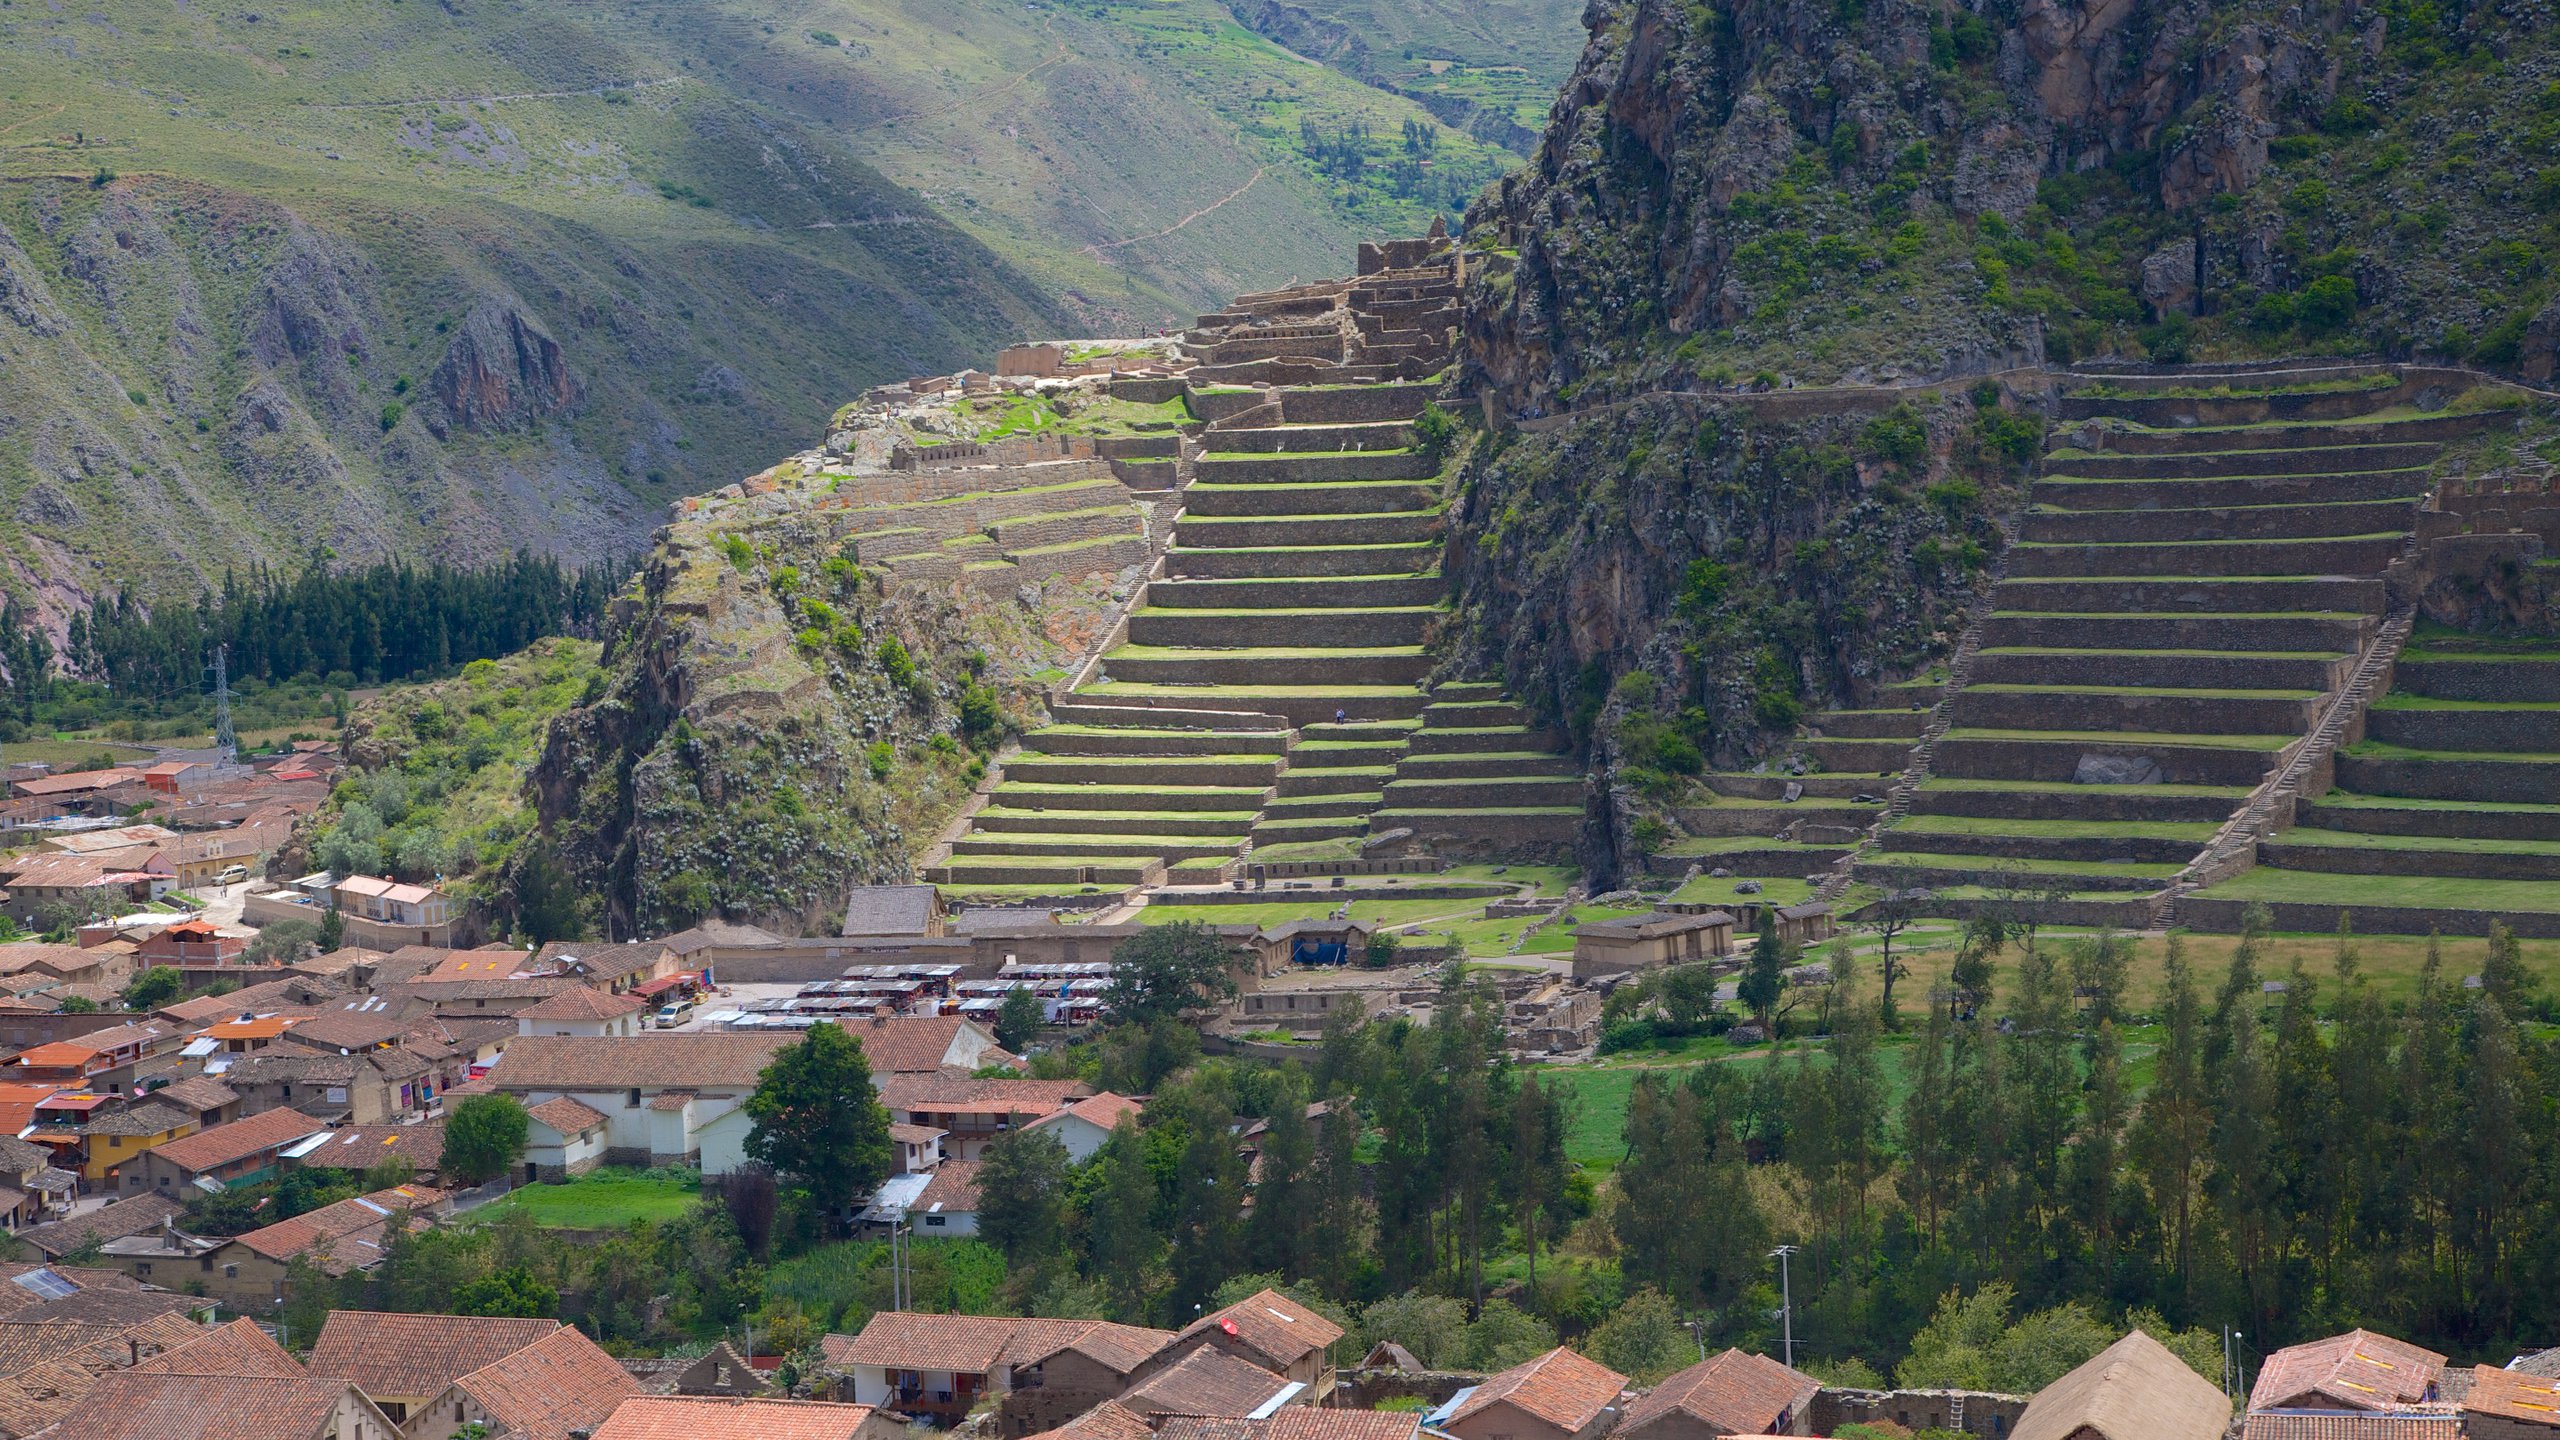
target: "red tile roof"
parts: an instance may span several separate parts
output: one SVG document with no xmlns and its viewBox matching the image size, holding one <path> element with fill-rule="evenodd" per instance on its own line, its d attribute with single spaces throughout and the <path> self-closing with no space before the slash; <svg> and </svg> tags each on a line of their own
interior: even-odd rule
<svg viewBox="0 0 2560 1440">
<path fill-rule="evenodd" d="M 1036 1319 L 885 1311 L 874 1314 L 856 1336 L 828 1335 L 821 1344 L 826 1361 L 839 1367 L 861 1365 L 985 1375 L 998 1365 L 1028 1364 L 1058 1351 L 1097 1323 L 1089 1320 Z"/>
<path fill-rule="evenodd" d="M 514 1440 L 567 1440 L 573 1431 L 593 1431 L 623 1402 L 641 1393 L 639 1382 L 612 1357 L 576 1328 L 564 1326 L 518 1351 L 459 1378 L 453 1386 L 490 1416 L 492 1433 Z"/>
<path fill-rule="evenodd" d="M 1086 1330 L 1047 1353 L 1026 1357 L 1017 1363 L 1038 1364 L 1056 1354 L 1073 1352 L 1091 1359 L 1118 1374 L 1129 1375 L 1169 1346 L 1177 1336 L 1171 1331 L 1096 1321 Z"/>
<path fill-rule="evenodd" d="M 935 1214 L 975 1214 L 979 1208 L 980 1196 L 977 1180 L 979 1161 L 946 1160 L 932 1172 L 932 1177 L 911 1208 L 912 1213 Z"/>
<path fill-rule="evenodd" d="M 1115 1401 L 1104 1401 L 1062 1426 L 1031 1436 L 1026 1440 L 1149 1440 L 1155 1433 L 1149 1419 L 1124 1408 Z"/>
<path fill-rule="evenodd" d="M 1247 1299 L 1196 1320 L 1179 1334 L 1184 1340 L 1213 1329 L 1222 1330 L 1275 1362 L 1283 1370 L 1313 1351 L 1328 1347 L 1343 1336 L 1343 1328 L 1285 1295 L 1266 1289 Z"/>
<path fill-rule="evenodd" d="M 1156 1440 L 1418 1440 L 1421 1412 L 1318 1408 L 1291 1404 L 1260 1420 L 1181 1416 L 1165 1418 L 1155 1431 Z"/>
<path fill-rule="evenodd" d="M 2560 1427 L 2560 1380 L 2482 1365 L 2475 1367 L 2471 1389 L 2461 1402 L 2462 1411 L 2549 1427 Z"/>
<path fill-rule="evenodd" d="M 571 1097 L 562 1096 L 528 1108 L 526 1112 L 530 1118 L 543 1124 L 564 1137 L 575 1136 L 606 1122 L 607 1116 Z"/>
<path fill-rule="evenodd" d="M 242 1234 L 233 1242 L 277 1262 L 308 1256 L 334 1275 L 367 1268 L 381 1258 L 381 1233 L 395 1214 L 430 1209 L 443 1200 L 442 1192 L 421 1186 L 401 1186 L 351 1198 Z"/>
<path fill-rule="evenodd" d="M 584 984 L 553 994 L 518 1012 L 518 1018 L 565 1020 L 611 1020 L 644 1009 L 646 1002 L 634 995 L 613 993 Z"/>
<path fill-rule="evenodd" d="M 1083 1120 L 1107 1132 L 1115 1129 L 1121 1119 L 1141 1115 L 1145 1107 L 1143 1101 L 1112 1092 L 1107 1091 L 1071 1102 L 1051 1114 L 1032 1122 L 1030 1129 L 1050 1124 L 1069 1116 Z"/>
<path fill-rule="evenodd" d="M 2387 1413 L 2296 1410 L 2251 1413 L 2245 1420 L 2239 1440 L 2460 1440 L 2464 1422 L 2454 1413 Z"/>
<path fill-rule="evenodd" d="M 2447 1361 L 2444 1355 L 2386 1336 L 2358 1330 L 2277 1351 L 2268 1357 L 2249 1398 L 2250 1409 L 2343 1408 L 2361 1410 L 2392 1410 L 2423 1401 Z"/>
<path fill-rule="evenodd" d="M 961 1016 L 895 1017 L 849 1018 L 838 1022 L 846 1032 L 861 1043 L 867 1061 L 875 1075 L 911 1073 L 930 1074 L 955 1061 L 951 1058 L 963 1030 L 979 1028 Z M 992 1036 L 981 1031 L 982 1042 L 992 1048 Z"/>
<path fill-rule="evenodd" d="M 243 1317 L 210 1330 L 203 1337 L 131 1366 L 136 1372 L 200 1376 L 259 1376 L 296 1379 L 308 1378 L 308 1371 L 252 1321 Z"/>
<path fill-rule="evenodd" d="M 279 1148 L 328 1128 L 325 1123 L 290 1109 L 276 1109 L 214 1127 L 156 1147 L 148 1153 L 187 1172 L 202 1173 Z"/>
<path fill-rule="evenodd" d="M 309 1356 L 311 1374 L 349 1379 L 369 1396 L 431 1398 L 457 1379 L 520 1350 L 560 1328 L 559 1321 L 545 1318 L 466 1317 L 353 1311 L 331 1311 Z"/>
<path fill-rule="evenodd" d="M 891 1111 L 1000 1117 L 1048 1115 L 1089 1093 L 1090 1087 L 1078 1081 L 957 1077 L 932 1074 L 890 1074 L 876 1079 L 880 1102 Z"/>
<path fill-rule="evenodd" d="M 1618 1399 L 1628 1378 L 1566 1348 L 1560 1347 L 1496 1375 L 1477 1386 L 1448 1418 L 1451 1424 L 1503 1403 L 1568 1433 L 1578 1432 Z"/>
<path fill-rule="evenodd" d="M 143 1374 L 128 1370 L 100 1376 L 94 1388 L 60 1420 L 60 1433 L 81 1440 L 321 1440 L 347 1391 L 345 1382 L 316 1379 Z"/>
<path fill-rule="evenodd" d="M 1627 1433 L 1677 1412 L 1704 1422 L 1721 1434 L 1767 1434 L 1786 1428 L 1777 1422 L 1782 1415 L 1800 1414 L 1819 1387 L 1819 1382 L 1764 1356 L 1732 1349 L 1671 1375 L 1628 1406 L 1618 1428 Z"/>
<path fill-rule="evenodd" d="M 1121 1395 L 1119 1403 L 1138 1414 L 1225 1417 L 1247 1417 L 1273 1403 L 1296 1383 L 1214 1347 L 1203 1346 Z"/>
<path fill-rule="evenodd" d="M 736 1397 L 641 1396 L 626 1399 L 594 1434 L 592 1440 L 851 1440 L 874 1409 L 867 1405 Z"/>
<path fill-rule="evenodd" d="M 690 1087 L 751 1089 L 777 1049 L 798 1041 L 791 1036 L 723 1033 L 691 1033 L 635 1036 L 523 1036 L 510 1043 L 490 1075 L 496 1087 L 505 1092 L 618 1090 L 633 1087 Z"/>
</svg>

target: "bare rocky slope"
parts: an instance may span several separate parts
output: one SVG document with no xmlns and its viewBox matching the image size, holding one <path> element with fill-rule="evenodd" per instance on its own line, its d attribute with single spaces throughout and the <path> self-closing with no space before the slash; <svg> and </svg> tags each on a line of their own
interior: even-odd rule
<svg viewBox="0 0 2560 1440">
<path fill-rule="evenodd" d="M 2560 362 L 2560 309 L 2549 270 L 2560 210 L 2560 35 L 2540 7 L 1995 4 L 1971 9 L 1898 0 L 1812 5 L 1592 0 L 1588 44 L 1529 166 L 1488 191 L 1470 213 L 1464 245 L 1473 264 L 1460 383 L 1489 421 L 1451 516 L 1464 652 L 1591 744 L 1637 791 L 1677 792 L 1679 775 L 1779 758 L 1819 712 L 1925 707 L 2040 451 L 2055 369 L 2071 365 L 2369 355 L 2459 361 L 2533 381 Z M 1596 819 L 1585 857 L 1604 874 L 1634 861 L 1636 806 Z"/>
</svg>

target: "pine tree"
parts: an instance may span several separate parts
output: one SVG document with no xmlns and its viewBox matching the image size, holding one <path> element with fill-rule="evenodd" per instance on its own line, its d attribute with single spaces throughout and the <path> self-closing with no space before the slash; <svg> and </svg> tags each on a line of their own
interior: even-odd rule
<svg viewBox="0 0 2560 1440">
<path fill-rule="evenodd" d="M 2134 1156 L 2161 1222 L 2161 1264 L 2176 1283 L 2176 1310 L 2183 1313 L 2192 1296 L 2195 1277 L 2198 1221 L 2215 1109 L 2204 1071 L 2204 1018 L 2179 936 L 2173 932 L 2167 942 L 2163 1020 L 2166 1032 L 2156 1059 L 2154 1084 L 2143 1105 L 2130 1141 Z"/>
</svg>

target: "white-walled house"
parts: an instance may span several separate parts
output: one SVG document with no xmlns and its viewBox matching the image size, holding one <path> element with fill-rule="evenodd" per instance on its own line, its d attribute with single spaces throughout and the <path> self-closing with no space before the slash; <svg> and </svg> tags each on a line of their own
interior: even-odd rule
<svg viewBox="0 0 2560 1440">
<path fill-rule="evenodd" d="M 533 1107 L 561 1098 L 573 1099 L 604 1118 L 607 1163 L 645 1165 L 697 1163 L 704 1153 L 703 1130 L 743 1105 L 775 1051 L 798 1040 L 796 1036 L 731 1033 L 642 1034 L 630 1036 L 518 1036 L 488 1075 L 491 1086 Z"/>
<path fill-rule="evenodd" d="M 528 1108 L 527 1144 L 522 1163 L 524 1181 L 561 1182 L 603 1165 L 608 1152 L 609 1126 L 607 1116 L 578 1100 L 564 1096 Z"/>
<path fill-rule="evenodd" d="M 1034 1121 L 1025 1128 L 1046 1131 L 1058 1139 L 1073 1163 L 1082 1164 L 1101 1148 L 1124 1117 L 1133 1117 L 1143 1112 L 1143 1102 L 1108 1091 L 1076 1101 L 1049 1115 Z"/>
</svg>

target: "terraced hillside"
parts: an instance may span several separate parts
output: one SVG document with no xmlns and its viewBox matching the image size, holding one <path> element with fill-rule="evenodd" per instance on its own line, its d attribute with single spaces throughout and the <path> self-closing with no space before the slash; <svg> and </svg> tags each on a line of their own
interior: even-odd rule
<svg viewBox="0 0 2560 1440">
<path fill-rule="evenodd" d="M 1916 780 L 1853 869 L 1855 879 L 1894 890 L 1927 888 L 1937 910 L 1960 913 L 1988 896 L 2033 897 L 2055 915 L 2102 923 L 2148 923 L 2151 895 L 2169 885 L 2324 713 L 2376 637 L 2388 608 L 2383 574 L 2406 545 L 2442 444 L 2492 418 L 2415 410 L 2423 382 L 2372 369 L 2303 374 L 2178 375 L 2076 384 L 2058 397 L 2059 431 L 1970 653 L 1960 657 L 1932 738 L 1868 739 L 1867 734 L 1922 735 L 1918 711 L 1825 716 L 1813 751 L 1827 766 L 1885 778 L 1909 761 Z"/>
<path fill-rule="evenodd" d="M 1447 608 L 1440 549 L 1442 460 L 1417 433 L 1454 325 L 1455 266 L 1443 244 L 1404 254 L 1352 282 L 1252 296 L 1202 320 L 1185 339 L 1194 367 L 1181 384 L 1202 425 L 1176 465 L 1180 512 L 1167 549 L 1116 642 L 1051 704 L 1051 725 L 1029 732 L 984 807 L 930 878 L 964 892 L 1013 897 L 1158 883 L 1217 883 L 1241 862 L 1319 865 L 1414 852 L 1530 854 L 1569 846 L 1584 813 L 1580 769 L 1490 684 L 1431 684 L 1433 638 Z"/>
<path fill-rule="evenodd" d="M 2257 867 L 2181 903 L 2181 920 L 2210 928 L 2231 928 L 2244 903 L 2265 902 L 2283 929 L 2330 929 L 2344 910 L 2363 931 L 2480 933 L 2494 916 L 2524 935 L 2560 935 L 2560 642 L 2428 635 L 2399 653 L 2389 688 L 2361 717 L 2361 733 L 2335 755 L 2332 787 L 2311 791 L 2293 810 L 2293 825 L 2257 843 Z"/>
</svg>

